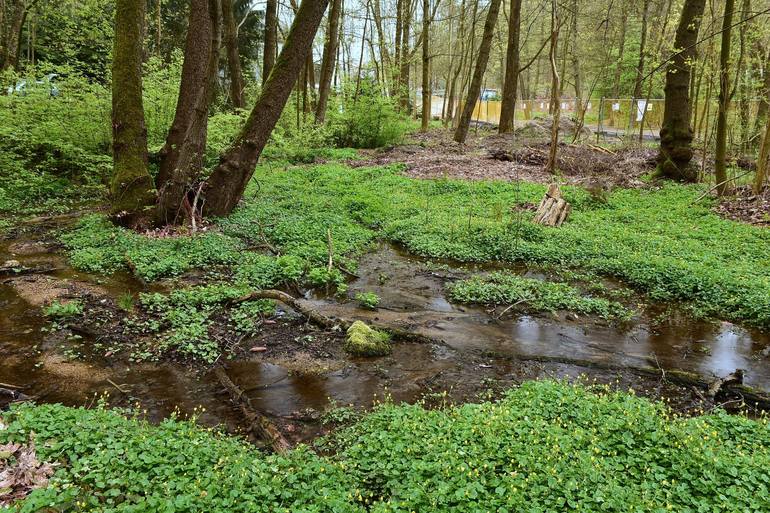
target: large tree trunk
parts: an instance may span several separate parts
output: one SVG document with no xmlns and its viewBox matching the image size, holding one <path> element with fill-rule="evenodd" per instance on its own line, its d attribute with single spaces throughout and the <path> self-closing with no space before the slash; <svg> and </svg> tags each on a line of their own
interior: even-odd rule
<svg viewBox="0 0 770 513">
<path fill-rule="evenodd" d="M 764 64 L 764 77 L 759 89 L 759 95 L 760 99 L 758 108 L 757 117 L 755 123 L 755 132 L 758 133 L 762 130 L 763 123 L 770 113 L 770 45 L 768 45 L 768 49 Z"/>
<path fill-rule="evenodd" d="M 685 0 L 675 38 L 674 47 L 677 51 L 671 59 L 667 68 L 665 89 L 664 117 L 660 134 L 661 139 L 658 160 L 658 171 L 661 175 L 676 180 L 692 182 L 697 181 L 697 170 L 691 165 L 693 132 L 690 122 L 691 114 L 689 91 L 691 67 L 696 55 L 696 45 L 701 19 L 705 5 L 705 0 Z"/>
<path fill-rule="evenodd" d="M 0 71 L 8 69 L 15 69 L 18 65 L 18 61 L 21 39 L 23 28 L 29 9 L 35 2 L 28 5 L 22 0 L 16 0 L 12 5 L 11 14 L 8 26 L 6 29 L 2 60 L 0 67 Z"/>
<path fill-rule="evenodd" d="M 128 226 L 139 226 L 149 215 L 149 211 L 156 198 L 152 179 L 148 170 L 147 138 L 142 99 L 142 38 L 146 7 L 145 0 L 116 0 L 116 25 L 113 54 L 112 79 L 113 172 L 110 189 L 111 199 L 111 212 L 118 223 Z"/>
<path fill-rule="evenodd" d="M 511 0 L 511 11 L 509 21 L 509 28 L 507 45 L 505 77 L 503 89 L 502 102 L 499 126 L 499 133 L 503 133 L 512 132 L 514 125 L 515 111 L 517 96 L 517 90 L 519 78 L 520 58 L 520 51 L 519 46 L 521 19 L 521 8 L 522 0 Z"/>
<path fill-rule="evenodd" d="M 264 39 L 263 63 L 262 76 L 262 82 L 264 86 L 274 65 L 277 51 L 277 36 L 278 20 L 277 16 L 278 0 L 266 0 Z"/>
<path fill-rule="evenodd" d="M 729 66 L 731 47 L 731 29 L 733 16 L 734 0 L 725 0 L 724 14 L 722 28 L 720 56 L 720 81 L 719 104 L 716 132 L 715 167 L 715 176 L 717 187 L 717 193 L 721 196 L 728 190 L 726 167 L 727 118 L 730 101 Z"/>
<path fill-rule="evenodd" d="M 189 27 L 182 80 L 175 119 L 162 153 L 163 158 L 157 182 L 159 197 L 156 219 L 157 224 L 175 223 L 190 219 L 195 215 L 188 199 L 193 183 L 202 170 L 205 154 L 209 106 L 218 76 L 218 63 L 220 38 L 220 0 L 194 0 L 195 13 L 191 10 L 191 22 Z"/>
<path fill-rule="evenodd" d="M 182 73 L 175 115 L 164 145 L 160 152 L 160 169 L 156 180 L 158 187 L 161 191 L 171 179 L 172 173 L 176 167 L 181 146 L 193 121 L 193 117 L 200 96 L 204 94 L 208 77 L 208 62 L 211 51 L 212 27 L 208 0 L 192 0 L 191 2 Z"/>
<path fill-rule="evenodd" d="M 222 10 L 222 19 L 224 31 L 224 39 L 227 55 L 228 68 L 230 80 L 230 97 L 232 105 L 236 109 L 245 107 L 243 96 L 244 83 L 243 79 L 239 54 L 238 33 L 233 11 L 233 0 L 221 0 Z"/>
<path fill-rule="evenodd" d="M 464 143 L 467 137 L 471 119 L 476 102 L 479 97 L 483 78 L 488 62 L 493 34 L 500 8 L 501 0 L 491 0 L 486 20 L 479 50 L 479 54 L 473 76 L 468 89 L 468 93 L 458 125 L 454 135 L 454 140 L 459 143 Z"/>
<path fill-rule="evenodd" d="M 430 26 L 431 22 L 430 13 L 430 0 L 423 0 L 423 26 L 422 49 L 422 108 L 421 131 L 427 133 L 432 111 L 432 93 L 430 85 Z"/>
<path fill-rule="evenodd" d="M 214 170 L 206 185 L 206 210 L 209 215 L 222 216 L 230 213 L 241 198 L 263 149 L 285 106 L 287 100 L 311 49 L 314 38 L 329 0 L 303 0 L 297 13 L 283 48 L 276 62 L 275 67 L 245 125 L 234 142 L 222 156 L 219 164 Z"/>
<path fill-rule="evenodd" d="M 330 94 L 333 73 L 335 68 L 335 61 L 339 39 L 339 25 L 342 6 L 342 0 L 332 0 L 331 8 L 328 16 L 329 20 L 324 47 L 320 73 L 318 102 L 316 106 L 315 121 L 320 124 L 324 122 Z"/>
</svg>

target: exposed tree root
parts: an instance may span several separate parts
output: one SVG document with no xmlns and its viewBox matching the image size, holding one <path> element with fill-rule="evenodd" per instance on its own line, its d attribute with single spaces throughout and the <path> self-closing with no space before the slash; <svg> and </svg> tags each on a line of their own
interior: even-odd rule
<svg viewBox="0 0 770 513">
<path fill-rule="evenodd" d="M 263 415 L 253 408 L 250 400 L 238 386 L 233 383 L 222 366 L 215 366 L 214 372 L 220 382 L 228 392 L 233 402 L 239 406 L 242 414 L 248 423 L 247 429 L 257 440 L 261 440 L 267 442 L 274 452 L 281 454 L 287 452 L 290 448 L 290 444 L 281 433 L 276 426 Z"/>
</svg>

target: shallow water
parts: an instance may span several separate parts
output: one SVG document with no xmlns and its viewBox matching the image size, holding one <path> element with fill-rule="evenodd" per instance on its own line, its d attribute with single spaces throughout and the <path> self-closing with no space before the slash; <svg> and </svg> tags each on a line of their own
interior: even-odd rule
<svg viewBox="0 0 770 513">
<path fill-rule="evenodd" d="M 254 407 L 275 417 L 295 419 L 299 410 L 323 411 L 330 404 L 368 406 L 387 395 L 398 401 L 415 401 L 428 392 L 449 388 L 458 391 L 459 397 L 467 398 L 482 389 L 486 380 L 514 381 L 544 376 L 574 376 L 582 372 L 603 373 L 570 364 L 534 365 L 516 362 L 510 358 L 519 355 L 555 356 L 621 365 L 646 365 L 655 360 L 663 368 L 677 368 L 709 375 L 724 375 L 738 368 L 746 369 L 746 384 L 770 391 L 770 365 L 761 351 L 770 346 L 768 336 L 726 323 L 716 324 L 679 320 L 652 329 L 644 315 L 628 330 L 583 319 L 568 321 L 565 317 L 508 315 L 498 322 L 483 308 L 453 305 L 446 300 L 444 282 L 465 271 L 447 267 L 432 273 L 425 262 L 385 245 L 362 259 L 358 277 L 350 285 L 349 297 L 360 291 L 373 291 L 382 298 L 378 311 L 364 311 L 352 301 L 342 302 L 320 296 L 306 298 L 327 315 L 362 319 L 407 328 L 442 340 L 446 345 L 396 344 L 393 355 L 378 359 L 355 359 L 345 362 L 341 369 L 322 376 L 292 375 L 287 369 L 258 357 L 227 363 L 228 374 L 250 397 Z M 100 393 L 109 393 L 111 404 L 125 406 L 140 404 L 151 420 L 159 420 L 177 410 L 184 414 L 197 413 L 204 425 L 224 424 L 236 430 L 241 420 L 211 373 L 171 362 L 130 364 L 99 357 L 83 361 L 66 359 L 55 345 L 44 343 L 46 322 L 40 307 L 31 305 L 6 281 L 0 280 L 0 383 L 22 387 L 22 392 L 43 402 L 60 402 L 73 406 L 93 404 Z M 20 254 L 10 252 L 15 241 L 0 242 L 0 262 L 13 258 L 28 266 L 45 263 L 58 267 L 49 275 L 63 282 L 86 283 L 113 297 L 142 290 L 143 285 L 124 273 L 106 279 L 74 272 L 59 254 L 43 246 L 30 245 Z M 283 425 L 300 440 L 309 438 L 318 430 L 290 420 Z"/>
</svg>

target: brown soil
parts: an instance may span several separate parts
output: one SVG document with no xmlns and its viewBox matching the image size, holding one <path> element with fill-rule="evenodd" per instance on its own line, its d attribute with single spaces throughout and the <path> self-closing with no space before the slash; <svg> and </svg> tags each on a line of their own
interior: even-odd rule
<svg viewBox="0 0 770 513">
<path fill-rule="evenodd" d="M 770 226 L 770 187 L 765 187 L 763 191 L 759 194 L 755 194 L 750 186 L 742 186 L 735 189 L 732 195 L 723 198 L 714 210 L 723 217 L 734 220 L 760 226 Z"/>
<path fill-rule="evenodd" d="M 447 178 L 479 180 L 529 181 L 539 183 L 550 183 L 555 178 L 544 170 L 547 159 L 548 143 L 527 141 L 512 134 L 493 134 L 487 131 L 470 134 L 464 146 L 453 141 L 449 132 L 445 130 L 436 130 L 423 134 L 414 134 L 407 144 L 362 153 L 365 158 L 349 162 L 354 167 L 403 163 L 406 167 L 405 174 L 410 177 L 424 179 Z M 560 144 L 558 155 L 558 166 L 560 179 L 569 184 L 592 185 L 598 182 L 604 187 L 641 187 L 646 185 L 639 179 L 654 168 L 655 149 L 646 148 L 624 147 L 607 149 L 591 145 Z"/>
</svg>

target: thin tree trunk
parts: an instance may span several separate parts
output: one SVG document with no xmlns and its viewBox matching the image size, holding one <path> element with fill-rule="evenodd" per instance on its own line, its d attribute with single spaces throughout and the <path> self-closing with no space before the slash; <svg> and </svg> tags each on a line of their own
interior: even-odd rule
<svg viewBox="0 0 770 513">
<path fill-rule="evenodd" d="M 296 15 L 290 31 L 272 73 L 243 128 L 235 140 L 222 156 L 219 164 L 213 171 L 206 185 L 206 207 L 208 215 L 221 216 L 229 214 L 238 203 L 254 171 L 255 166 L 264 147 L 284 108 L 292 89 L 306 60 L 324 13 L 328 4 L 328 0 L 303 0 Z"/>
<path fill-rule="evenodd" d="M 731 30 L 734 6 L 734 0 L 725 0 L 724 14 L 722 28 L 720 56 L 720 81 L 719 104 L 716 133 L 715 164 L 715 177 L 717 185 L 717 192 L 720 196 L 725 194 L 728 189 L 726 167 L 727 118 L 730 100 L 729 65 L 731 46 Z"/>
<path fill-rule="evenodd" d="M 466 23 L 465 25 L 466 0 L 462 0 L 460 8 L 460 22 L 458 36 L 456 43 L 459 53 L 459 57 L 457 66 L 451 79 L 449 90 L 447 113 L 445 120 L 445 126 L 449 126 L 453 121 L 455 116 L 456 100 L 457 96 L 456 91 L 457 82 L 464 66 L 465 50 L 465 35 Z"/>
<path fill-rule="evenodd" d="M 411 26 L 413 13 L 412 0 L 404 0 L 404 6 L 401 48 L 400 54 L 401 58 L 399 74 L 399 103 L 402 110 L 407 111 L 411 111 L 409 94 L 410 72 L 411 58 L 410 60 Z"/>
<path fill-rule="evenodd" d="M 521 8 L 522 0 L 511 0 L 511 11 L 509 20 L 506 63 L 499 128 L 499 133 L 504 133 L 511 132 L 514 127 L 515 112 L 517 96 L 517 90 L 519 79 L 520 55 L 519 43 L 520 37 L 521 15 Z"/>
<path fill-rule="evenodd" d="M 649 12 L 650 0 L 644 0 L 643 5 L 640 46 L 639 51 L 639 57 L 637 66 L 633 97 L 639 99 L 642 95 L 642 86 L 645 64 L 646 47 L 648 18 Z"/>
<path fill-rule="evenodd" d="M 357 73 L 356 80 L 356 87 L 354 97 L 354 101 L 357 100 L 360 92 L 363 61 L 364 53 L 365 49 L 366 37 L 369 19 L 369 1 L 367 0 L 366 9 L 366 13 L 364 21 L 363 29 L 361 37 L 361 45 L 360 49 Z"/>
<path fill-rule="evenodd" d="M 765 130 L 762 139 L 758 156 L 756 168 L 757 168 L 754 181 L 753 188 L 754 193 L 758 195 L 761 193 L 767 178 L 767 172 L 770 156 L 770 116 L 767 116 Z"/>
<path fill-rule="evenodd" d="M 551 174 L 556 174 L 556 161 L 558 142 L 561 107 L 558 95 L 560 88 L 560 77 L 557 69 L 556 58 L 558 46 L 558 40 L 560 25 L 558 17 L 558 9 L 557 0 L 552 0 L 551 11 L 551 39 L 549 55 L 550 59 L 552 80 L 551 89 L 551 104 L 553 105 L 551 135 L 549 153 L 549 157 L 546 166 L 546 171 Z"/>
<path fill-rule="evenodd" d="M 377 31 L 378 39 L 378 44 L 382 65 L 381 81 L 384 87 L 384 90 L 388 90 L 387 86 L 387 82 L 389 79 L 389 75 L 392 71 L 392 64 L 387 42 L 384 34 L 380 4 L 380 0 L 376 0 L 371 3 L 372 13 Z"/>
<path fill-rule="evenodd" d="M 233 107 L 237 109 L 245 106 L 243 95 L 243 91 L 244 87 L 239 54 L 238 33 L 233 12 L 233 0 L 221 0 L 222 10 L 222 17 L 224 32 L 224 38 L 227 55 L 228 68 L 230 79 L 230 97 Z"/>
<path fill-rule="evenodd" d="M 658 172 L 665 177 L 677 180 L 693 182 L 697 180 L 697 170 L 691 165 L 693 132 L 690 122 L 691 118 L 689 87 L 692 64 L 696 56 L 696 46 L 701 18 L 705 5 L 705 0 L 685 0 L 676 33 L 674 47 L 676 52 L 669 62 L 666 73 L 664 115 L 663 123 L 660 132 L 661 139 L 658 160 Z"/>
<path fill-rule="evenodd" d="M 770 46 L 769 44 L 767 55 L 765 58 L 764 67 L 764 76 L 758 92 L 760 98 L 755 125 L 755 133 L 759 133 L 762 128 L 762 124 L 769 117 L 770 111 Z"/>
<path fill-rule="evenodd" d="M 431 23 L 430 14 L 430 0 L 423 0 L 423 26 L 422 49 L 422 108 L 421 131 L 427 133 L 432 111 L 432 93 L 430 85 L 430 27 Z"/>
<path fill-rule="evenodd" d="M 329 20 L 324 47 L 319 82 L 319 94 L 315 117 L 316 123 L 322 124 L 325 118 L 332 81 L 332 76 L 335 66 L 335 61 L 339 40 L 339 26 L 342 0 L 332 0 L 329 16 Z"/>
<path fill-rule="evenodd" d="M 143 224 L 156 197 L 152 178 L 148 170 L 147 139 L 142 97 L 142 56 L 143 52 L 142 37 L 146 6 L 145 0 L 116 0 L 116 25 L 113 54 L 112 77 L 113 174 L 110 185 L 111 213 L 118 223 L 133 227 Z"/>
<path fill-rule="evenodd" d="M 264 86 L 274 65 L 277 51 L 277 40 L 278 20 L 277 16 L 278 4 L 278 0 L 267 0 L 266 3 L 265 17 L 263 66 L 262 73 L 262 84 Z"/>
<path fill-rule="evenodd" d="M 459 122 L 457 129 L 454 135 L 454 140 L 459 143 L 464 143 L 466 139 L 476 101 L 480 95 L 480 91 L 483 78 L 488 62 L 493 34 L 500 8 L 501 0 L 491 0 L 485 24 L 475 69 L 472 79 L 469 86 L 467 96 Z"/>
<path fill-rule="evenodd" d="M 626 40 L 627 18 L 627 4 L 625 0 L 621 0 L 620 14 L 621 18 L 621 23 L 619 37 L 619 51 L 617 60 L 613 85 L 613 95 L 616 100 L 620 96 L 620 83 L 623 67 L 623 59 Z"/>
<path fill-rule="evenodd" d="M 581 69 L 578 56 L 579 49 L 578 46 L 578 4 L 577 0 L 573 0 L 572 5 L 573 12 L 571 14 L 571 58 L 572 70 L 574 77 L 574 84 L 576 100 L 575 111 L 577 115 L 579 124 L 582 124 L 582 80 Z"/>
</svg>

